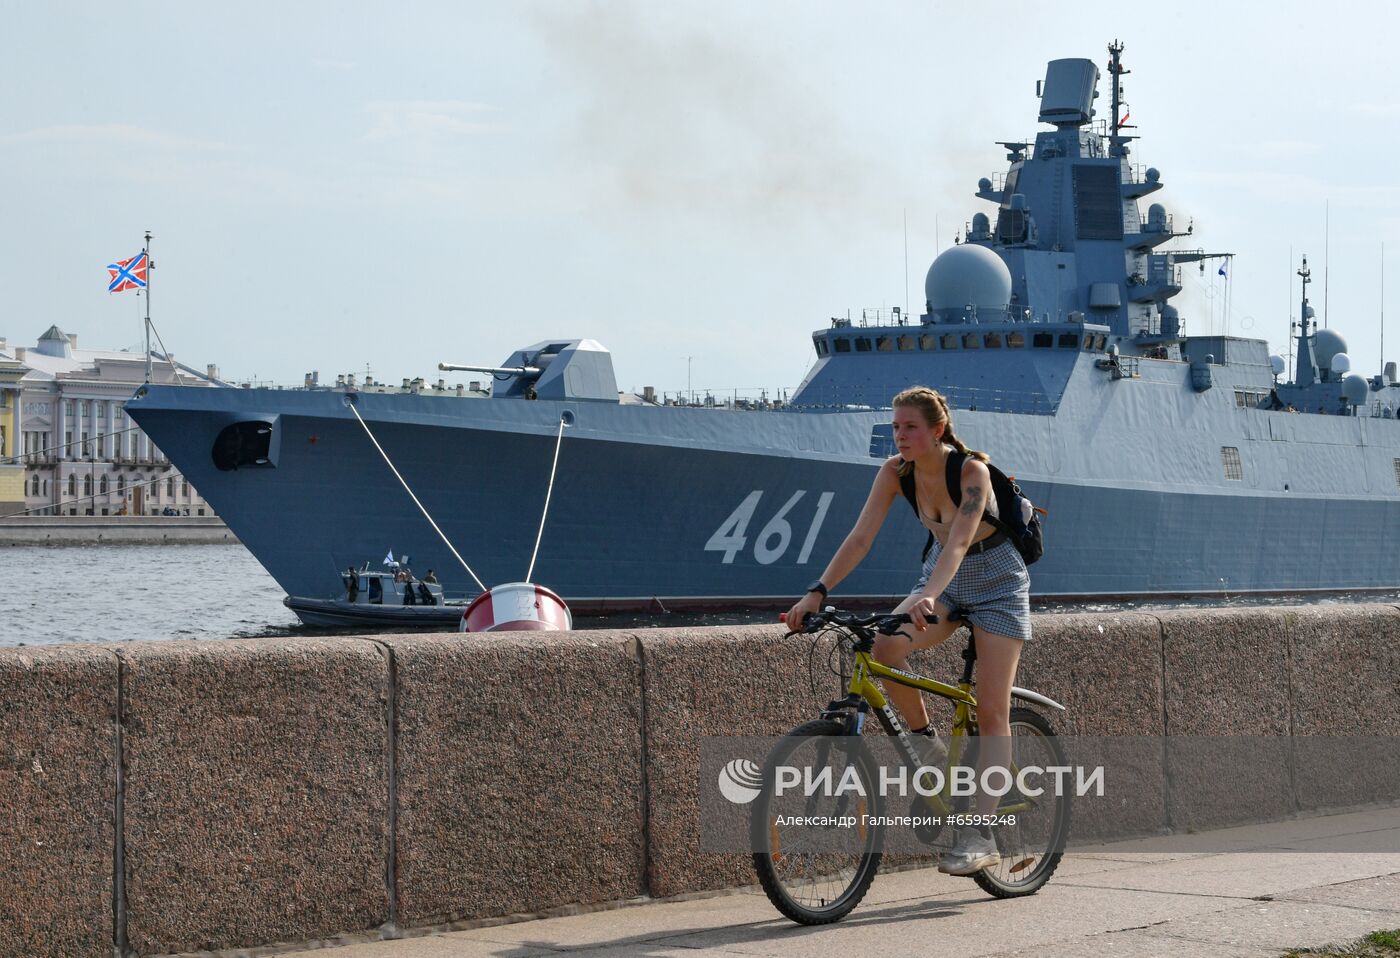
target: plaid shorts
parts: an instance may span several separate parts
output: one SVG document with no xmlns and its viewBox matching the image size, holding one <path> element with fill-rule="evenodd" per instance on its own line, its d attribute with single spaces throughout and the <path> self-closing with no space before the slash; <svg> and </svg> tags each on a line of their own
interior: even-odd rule
<svg viewBox="0 0 1400 958">
<path fill-rule="evenodd" d="M 1029 595 L 1030 578 L 1022 557 L 1012 542 L 1008 541 L 982 553 L 966 556 L 939 601 L 948 608 L 961 608 L 973 624 L 989 633 L 1027 640 L 1031 638 Z M 941 544 L 935 539 L 911 595 L 922 591 L 941 552 Z"/>
</svg>

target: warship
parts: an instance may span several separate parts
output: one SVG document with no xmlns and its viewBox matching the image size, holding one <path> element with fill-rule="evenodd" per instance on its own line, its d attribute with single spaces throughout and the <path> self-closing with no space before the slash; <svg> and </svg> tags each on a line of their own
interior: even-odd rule
<svg viewBox="0 0 1400 958">
<path fill-rule="evenodd" d="M 325 388 L 297 390 L 142 386 L 126 408 L 292 598 L 335 600 L 344 568 L 391 547 L 439 570 L 445 595 L 464 602 L 491 585 L 534 577 L 579 610 L 738 608 L 788 604 L 819 574 L 861 510 L 878 465 L 893 452 L 888 405 L 895 392 L 914 383 L 936 387 L 948 397 L 961 438 L 989 455 L 1044 510 L 1046 553 L 1031 571 L 1032 594 L 1040 599 L 1394 590 L 1400 561 L 1400 395 L 1393 363 L 1372 377 L 1352 373 L 1342 336 L 1315 323 L 1305 260 L 1293 372 L 1258 338 L 1190 334 L 1172 299 L 1183 290 L 1182 271 L 1229 255 L 1191 248 L 1161 204 L 1139 205 L 1164 185 L 1158 170 L 1136 164 L 1122 96 L 1122 44 L 1109 46 L 1110 116 L 1095 117 L 1101 70 L 1089 59 L 1055 59 L 1038 85 L 1040 130 L 1032 140 L 1003 142 L 1008 168 L 978 182 L 975 197 L 989 205 L 928 268 L 922 314 L 891 311 L 831 321 L 812 333 L 813 365 L 787 402 L 700 408 L 619 394 L 609 351 L 587 337 L 545 340 L 517 351 L 498 366 L 470 366 L 492 375 L 489 398 Z M 835 592 L 842 604 L 886 602 L 906 593 L 917 574 L 924 533 L 897 503 L 867 559 Z"/>
</svg>

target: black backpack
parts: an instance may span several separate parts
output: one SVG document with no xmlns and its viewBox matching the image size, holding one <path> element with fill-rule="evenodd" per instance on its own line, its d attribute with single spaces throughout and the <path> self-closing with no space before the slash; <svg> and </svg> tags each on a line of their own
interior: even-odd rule
<svg viewBox="0 0 1400 958">
<path fill-rule="evenodd" d="M 1044 553 L 1043 532 L 1038 513 L 1045 514 L 1045 510 L 1034 507 L 1022 493 L 1018 485 L 991 463 L 987 463 L 999 515 L 995 517 L 984 512 L 983 520 L 1006 535 L 1016 547 L 1027 567 L 1037 561 Z M 947 455 L 945 480 L 950 497 L 955 505 L 959 505 L 961 498 L 961 472 L 967 455 L 954 451 Z M 912 468 L 899 478 L 903 494 L 919 518 L 914 472 Z M 922 552 L 922 560 L 926 560 L 935 540 L 931 531 Z"/>
</svg>

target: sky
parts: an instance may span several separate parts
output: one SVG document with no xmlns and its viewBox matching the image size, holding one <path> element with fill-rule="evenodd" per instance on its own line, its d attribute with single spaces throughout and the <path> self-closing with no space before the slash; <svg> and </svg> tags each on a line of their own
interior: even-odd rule
<svg viewBox="0 0 1400 958">
<path fill-rule="evenodd" d="M 1166 188 L 1150 197 L 1196 231 L 1178 245 L 1235 253 L 1229 283 L 1191 267 L 1178 306 L 1189 335 L 1230 330 L 1285 352 L 1301 256 L 1308 255 L 1318 316 L 1347 338 L 1355 372 L 1380 371 L 1382 288 L 1400 257 L 1400 97 L 1392 11 L 1379 3 L 1161 4 L 702 2 L 239 3 L 4 3 L 0 41 L 0 263 L 6 290 L 0 335 L 24 346 L 55 323 L 91 348 L 140 348 L 144 304 L 135 293 L 108 295 L 106 264 L 133 255 L 152 232 L 152 320 L 178 360 L 241 381 L 299 384 L 308 371 L 438 379 L 437 362 L 493 365 L 540 339 L 589 337 L 611 349 L 620 389 L 752 391 L 795 387 L 813 359 L 810 333 L 850 310 L 922 304 L 922 278 L 933 258 L 986 203 L 973 197 L 978 178 L 1006 170 L 1001 141 L 1037 132 L 1035 86 L 1050 59 L 1088 56 L 1103 66 L 1111 39 L 1125 42 L 1126 97 L 1138 135 L 1133 161 L 1159 168 Z M 1391 321 L 1385 357 L 1400 360 L 1400 326 Z M 1400 287 L 1391 282 L 1392 314 L 1400 314 Z"/>
</svg>

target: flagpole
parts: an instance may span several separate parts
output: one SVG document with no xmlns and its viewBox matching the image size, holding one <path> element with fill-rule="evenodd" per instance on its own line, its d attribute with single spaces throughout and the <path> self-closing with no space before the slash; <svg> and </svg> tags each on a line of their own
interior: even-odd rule
<svg viewBox="0 0 1400 958">
<path fill-rule="evenodd" d="M 152 234 L 147 230 L 144 237 L 145 243 L 143 254 L 146 259 L 146 267 L 147 277 L 145 290 L 146 294 L 146 312 L 144 324 L 145 330 L 145 381 L 148 385 L 151 381 L 152 369 L 150 339 L 151 326 L 150 311 L 150 289 L 152 274 L 149 248 Z"/>
</svg>

